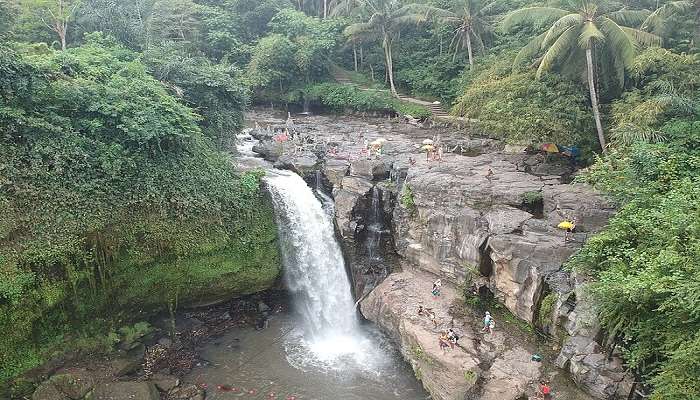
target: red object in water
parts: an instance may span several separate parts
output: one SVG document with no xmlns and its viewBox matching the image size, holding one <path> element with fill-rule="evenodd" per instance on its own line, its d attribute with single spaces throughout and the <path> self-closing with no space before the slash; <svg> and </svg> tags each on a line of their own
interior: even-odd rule
<svg viewBox="0 0 700 400">
<path fill-rule="evenodd" d="M 251 389 L 247 392 L 251 395 L 255 395 L 257 392 L 257 390 L 255 389 Z"/>
<path fill-rule="evenodd" d="M 217 385 L 217 389 L 221 391 L 232 391 L 235 389 L 228 385 Z"/>
<path fill-rule="evenodd" d="M 273 398 L 275 397 L 275 393 L 274 392 L 270 392 L 268 396 L 269 398 Z"/>
<path fill-rule="evenodd" d="M 288 400 L 296 400 L 296 396 L 290 395 L 285 399 Z"/>
</svg>

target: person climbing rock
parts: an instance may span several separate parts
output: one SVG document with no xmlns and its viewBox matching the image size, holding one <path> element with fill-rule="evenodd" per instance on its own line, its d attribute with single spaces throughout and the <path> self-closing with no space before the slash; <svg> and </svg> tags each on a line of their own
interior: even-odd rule
<svg viewBox="0 0 700 400">
<path fill-rule="evenodd" d="M 485 314 L 483 321 L 483 325 L 482 332 L 486 332 L 487 331 L 492 334 L 493 328 L 494 326 L 495 328 L 495 323 L 491 315 L 487 310 Z"/>
<path fill-rule="evenodd" d="M 551 389 L 547 381 L 541 381 L 538 390 L 538 399 L 542 399 L 547 400 L 551 399 Z"/>
<path fill-rule="evenodd" d="M 432 292 L 433 296 L 439 296 L 440 294 L 442 283 L 441 284 L 441 279 L 437 279 L 434 283 L 433 285 Z"/>
</svg>

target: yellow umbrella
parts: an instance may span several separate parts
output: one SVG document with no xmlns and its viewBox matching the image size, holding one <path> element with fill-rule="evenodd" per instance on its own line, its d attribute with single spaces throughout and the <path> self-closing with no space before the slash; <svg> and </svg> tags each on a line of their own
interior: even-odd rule
<svg viewBox="0 0 700 400">
<path fill-rule="evenodd" d="M 558 228 L 561 229 L 565 230 L 569 229 L 573 229 L 575 225 L 570 221 L 562 221 L 562 222 L 558 224 Z"/>
</svg>

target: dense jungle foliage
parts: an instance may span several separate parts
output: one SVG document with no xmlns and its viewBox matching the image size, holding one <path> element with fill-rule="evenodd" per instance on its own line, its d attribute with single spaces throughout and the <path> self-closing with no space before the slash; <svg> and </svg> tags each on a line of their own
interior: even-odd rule
<svg viewBox="0 0 700 400">
<path fill-rule="evenodd" d="M 700 97 L 700 4 L 695 0 L 551 0 L 0 0 L 0 33 L 5 44 L 0 50 L 0 207 L 0 284 L 2 380 L 39 363 L 69 331 L 87 335 L 105 328 L 80 323 L 113 304 L 159 307 L 197 293 L 197 281 L 229 274 L 244 282 L 267 282 L 276 272 L 276 251 L 269 251 L 275 235 L 269 208 L 259 196 L 257 175 L 240 175 L 230 168 L 232 159 L 218 151 L 229 147 L 248 103 L 319 106 L 332 111 L 387 111 L 426 117 L 428 110 L 396 99 L 398 93 L 441 103 L 456 116 L 470 119 L 471 132 L 524 144 L 551 142 L 579 147 L 589 168 L 577 177 L 611 194 L 621 209 L 605 231 L 591 240 L 570 263 L 575 270 L 590 277 L 610 344 L 624 351 L 629 367 L 643 380 L 638 388 L 656 399 L 700 399 L 700 273 L 696 263 L 700 256 Z M 129 276 L 145 271 L 154 274 L 131 288 Z"/>
</svg>

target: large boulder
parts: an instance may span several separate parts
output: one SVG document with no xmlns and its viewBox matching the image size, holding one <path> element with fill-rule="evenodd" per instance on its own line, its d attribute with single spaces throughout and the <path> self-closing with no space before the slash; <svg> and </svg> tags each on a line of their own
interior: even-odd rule
<svg viewBox="0 0 700 400">
<path fill-rule="evenodd" d="M 89 371 L 82 369 L 72 369 L 59 372 L 54 375 L 48 380 L 40 385 L 34 393 L 32 397 L 33 400 L 78 400 L 83 399 L 88 392 L 94 387 L 96 382 L 94 377 Z"/>
</svg>

